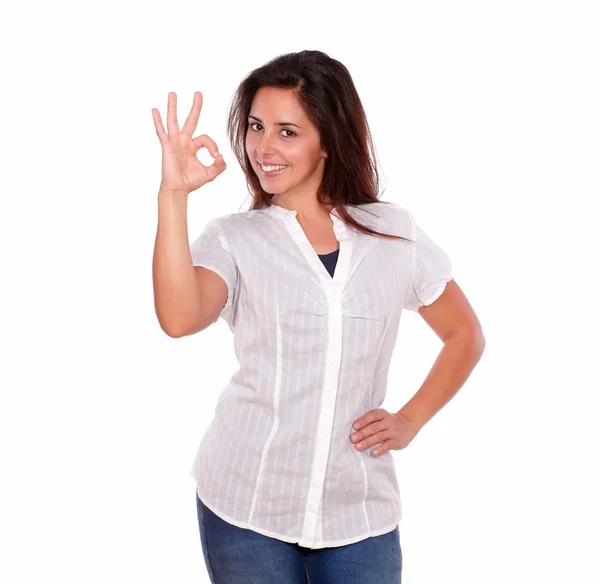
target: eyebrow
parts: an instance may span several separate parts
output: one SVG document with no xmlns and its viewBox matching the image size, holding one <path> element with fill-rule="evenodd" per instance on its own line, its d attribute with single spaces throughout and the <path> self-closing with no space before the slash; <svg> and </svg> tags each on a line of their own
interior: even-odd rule
<svg viewBox="0 0 600 584">
<path fill-rule="evenodd" d="M 286 125 L 291 125 L 300 128 L 298 125 L 290 122 L 277 122 L 276 124 L 281 126 Z M 263 123 L 262 120 L 261 120 L 255 116 L 249 115 L 248 117 L 256 120 L 261 123 Z"/>
</svg>

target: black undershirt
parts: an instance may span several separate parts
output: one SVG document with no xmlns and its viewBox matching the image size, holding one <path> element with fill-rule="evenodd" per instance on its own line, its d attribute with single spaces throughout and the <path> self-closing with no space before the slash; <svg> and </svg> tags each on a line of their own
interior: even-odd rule
<svg viewBox="0 0 600 584">
<path fill-rule="evenodd" d="M 339 253 L 339 249 L 327 254 L 317 254 L 330 274 L 333 278 L 335 268 L 337 261 Z"/>
</svg>

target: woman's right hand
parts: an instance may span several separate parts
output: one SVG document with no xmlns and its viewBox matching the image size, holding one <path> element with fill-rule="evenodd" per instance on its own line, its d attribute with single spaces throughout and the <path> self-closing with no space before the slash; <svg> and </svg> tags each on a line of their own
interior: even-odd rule
<svg viewBox="0 0 600 584">
<path fill-rule="evenodd" d="M 196 90 L 192 107 L 183 128 L 179 129 L 176 110 L 177 98 L 173 91 L 168 94 L 167 126 L 168 133 L 164 130 L 159 111 L 155 108 L 151 109 L 157 134 L 162 146 L 162 178 L 160 189 L 164 191 L 182 192 L 188 194 L 214 179 L 225 170 L 226 164 L 215 143 L 210 137 L 205 134 L 192 138 L 198 122 L 202 104 L 202 93 Z M 215 159 L 212 165 L 208 166 L 203 165 L 195 156 L 201 147 L 206 147 Z"/>
</svg>

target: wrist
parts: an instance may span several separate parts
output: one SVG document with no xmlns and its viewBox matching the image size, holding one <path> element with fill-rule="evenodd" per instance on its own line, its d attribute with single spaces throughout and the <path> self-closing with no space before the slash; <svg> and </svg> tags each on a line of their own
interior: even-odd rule
<svg viewBox="0 0 600 584">
<path fill-rule="evenodd" d="M 425 423 L 425 421 L 421 419 L 412 412 L 411 413 L 405 405 L 395 415 L 399 420 L 410 425 L 413 429 L 416 434 L 421 430 Z"/>
<path fill-rule="evenodd" d="M 158 195 L 159 199 L 176 197 L 179 198 L 187 198 L 190 192 L 183 190 L 178 190 L 168 189 L 160 186 Z"/>
</svg>

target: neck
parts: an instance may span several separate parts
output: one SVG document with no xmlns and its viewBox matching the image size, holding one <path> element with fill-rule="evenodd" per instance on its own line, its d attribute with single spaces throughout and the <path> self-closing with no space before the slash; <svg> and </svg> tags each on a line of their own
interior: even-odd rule
<svg viewBox="0 0 600 584">
<path fill-rule="evenodd" d="M 289 210 L 295 210 L 299 219 L 314 220 L 326 216 L 336 207 L 332 203 L 319 204 L 318 200 L 314 197 L 300 197 L 282 194 L 283 195 L 274 195 L 270 203 Z"/>
</svg>

